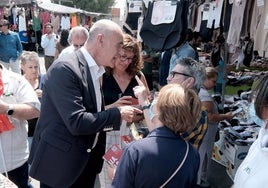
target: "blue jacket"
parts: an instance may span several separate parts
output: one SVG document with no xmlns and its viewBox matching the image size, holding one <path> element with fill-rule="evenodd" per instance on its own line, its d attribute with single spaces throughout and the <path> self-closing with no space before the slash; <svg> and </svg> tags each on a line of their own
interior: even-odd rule
<svg viewBox="0 0 268 188">
<path fill-rule="evenodd" d="M 117 188 L 149 188 L 159 188 L 173 173 L 181 163 L 186 153 L 186 143 L 182 138 L 174 134 L 171 130 L 164 126 L 153 130 L 146 138 L 133 142 L 124 149 L 117 168 L 112 187 Z M 191 188 L 196 186 L 198 167 L 199 169 L 199 155 L 196 149 L 189 143 L 189 152 L 185 162 L 181 168 L 165 187 L 187 188 Z"/>
</svg>

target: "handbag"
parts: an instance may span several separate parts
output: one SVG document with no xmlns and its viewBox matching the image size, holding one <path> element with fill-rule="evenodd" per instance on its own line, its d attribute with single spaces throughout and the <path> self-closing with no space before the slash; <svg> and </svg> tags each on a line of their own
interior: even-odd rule
<svg viewBox="0 0 268 188">
<path fill-rule="evenodd" d="M 162 188 L 167 185 L 172 178 L 173 178 L 183 165 L 188 155 L 189 149 L 189 143 L 185 141 L 186 145 L 187 146 L 185 155 L 182 161 L 178 167 L 173 173 L 166 181 L 167 182 L 165 182 L 159 187 Z"/>
</svg>

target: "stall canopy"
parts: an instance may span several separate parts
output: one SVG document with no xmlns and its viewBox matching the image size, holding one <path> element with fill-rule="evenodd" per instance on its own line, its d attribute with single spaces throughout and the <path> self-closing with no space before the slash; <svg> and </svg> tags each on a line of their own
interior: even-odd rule
<svg viewBox="0 0 268 188">
<path fill-rule="evenodd" d="M 38 2 L 38 7 L 43 8 L 41 9 L 47 10 L 52 12 L 61 13 L 65 13 L 69 14 L 74 13 L 81 13 L 82 11 L 82 10 L 75 8 L 62 5 L 49 2 Z"/>
<path fill-rule="evenodd" d="M 82 13 L 91 16 L 95 16 L 106 15 L 106 14 L 94 12 L 91 12 L 83 10 L 76 8 L 58 4 L 54 3 L 53 3 L 49 0 L 0 0 L 0 6 L 11 6 L 12 2 L 16 5 L 30 4 L 37 3 L 38 7 L 52 12 L 65 14 L 78 13 Z"/>
<path fill-rule="evenodd" d="M 87 15 L 96 16 L 102 15 L 102 13 L 91 12 L 85 11 L 80 9 L 67 6 L 53 3 L 48 0 L 38 0 L 37 3 L 38 7 L 43 9 L 46 10 L 57 13 L 63 13 L 67 14 L 76 13 L 82 13 Z"/>
<path fill-rule="evenodd" d="M 0 4 L 1 8 L 3 6 L 10 6 L 12 3 L 13 2 L 17 5 L 25 4 L 29 4 L 33 1 L 31 0 L 12 0 L 14 1 L 8 0 L 0 0 Z"/>
</svg>

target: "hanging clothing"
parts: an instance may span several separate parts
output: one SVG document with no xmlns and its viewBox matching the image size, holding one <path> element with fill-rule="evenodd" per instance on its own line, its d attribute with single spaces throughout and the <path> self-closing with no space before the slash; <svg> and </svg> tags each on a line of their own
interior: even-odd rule
<svg viewBox="0 0 268 188">
<path fill-rule="evenodd" d="M 77 22 L 77 18 L 76 14 L 71 14 L 71 28 L 72 28 L 78 25 Z"/>
<path fill-rule="evenodd" d="M 53 32 L 57 34 L 59 30 L 60 26 L 60 19 L 59 15 L 57 15 L 53 13 L 52 12 L 50 16 L 52 27 L 53 25 Z"/>
<path fill-rule="evenodd" d="M 245 10 L 243 18 L 243 22 L 241 30 L 240 36 L 244 38 L 245 37 L 247 37 L 250 31 L 250 20 L 252 17 L 254 2 L 254 0 L 250 0 L 252 1 L 247 1 L 246 4 Z"/>
<path fill-rule="evenodd" d="M 231 16 L 232 8 L 232 3 L 228 3 L 230 2 L 228 1 L 229 0 L 225 1 L 225 9 L 223 19 L 224 20 L 223 23 L 223 32 L 228 32 L 229 30 Z"/>
<path fill-rule="evenodd" d="M 252 15 L 250 26 L 250 37 L 251 39 L 255 39 L 256 34 L 257 30 L 257 28 L 259 24 L 263 10 L 264 6 L 262 5 L 258 5 L 257 2 L 259 1 L 255 0 L 254 3 Z"/>
<path fill-rule="evenodd" d="M 19 33 L 21 31 L 27 31 L 26 20 L 25 14 L 25 10 L 21 10 L 19 13 L 18 18 L 18 29 Z"/>
<path fill-rule="evenodd" d="M 208 23 L 207 21 L 207 26 L 208 28 L 212 28 L 213 24 L 214 21 L 214 29 L 219 28 L 220 26 L 221 14 L 223 5 L 223 1 L 225 0 L 216 0 L 211 2 L 210 3 L 209 14 Z"/>
<path fill-rule="evenodd" d="M 182 44 L 188 25 L 187 18 L 189 6 L 189 2 L 185 0 L 181 1 L 176 1 L 178 2 L 170 1 L 157 1 L 149 2 L 147 13 L 144 20 L 140 33 L 141 38 L 143 39 L 144 43 L 153 49 L 158 50 L 167 50 L 179 45 Z M 163 12 L 170 12 L 170 14 L 168 15 L 163 14 Z"/>
<path fill-rule="evenodd" d="M 48 11 L 41 11 L 40 14 L 40 18 L 42 25 L 43 29 L 42 27 L 42 34 L 45 34 L 46 33 L 45 28 L 45 24 L 49 22 L 50 22 L 50 15 Z"/>
<path fill-rule="evenodd" d="M 70 17 L 66 15 L 63 15 L 61 18 L 60 27 L 61 25 L 61 30 L 64 29 L 65 29 L 69 30 L 71 26 L 70 19 Z"/>
<path fill-rule="evenodd" d="M 264 0 L 264 2 L 263 13 L 262 11 L 260 22 L 257 28 L 256 33 L 255 41 L 254 46 L 254 50 L 258 50 L 261 55 L 265 52 L 267 52 L 268 50 L 268 0 Z"/>
<path fill-rule="evenodd" d="M 240 45 L 240 35 L 242 27 L 243 21 L 243 17 L 247 1 L 243 0 L 234 0 L 233 6 L 232 8 L 232 12 L 230 26 L 228 35 L 227 39 L 227 43 L 230 45 L 231 44 L 237 47 L 241 46 Z"/>
</svg>

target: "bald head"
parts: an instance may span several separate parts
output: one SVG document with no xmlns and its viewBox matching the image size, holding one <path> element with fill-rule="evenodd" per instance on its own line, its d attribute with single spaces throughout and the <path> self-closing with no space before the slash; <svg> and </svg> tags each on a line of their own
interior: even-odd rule
<svg viewBox="0 0 268 188">
<path fill-rule="evenodd" d="M 95 38 L 98 34 L 104 34 L 106 36 L 112 35 L 116 33 L 123 35 L 123 34 L 122 30 L 118 24 L 110 20 L 106 19 L 102 19 L 93 24 L 94 25 L 90 28 L 89 35 L 89 40 L 91 40 Z"/>
<path fill-rule="evenodd" d="M 115 63 L 115 58 L 118 54 L 119 48 L 120 50 L 122 43 L 123 45 L 123 32 L 119 25 L 114 22 L 110 20 L 104 19 L 102 19 L 93 24 L 89 32 L 89 37 L 87 41 L 85 46 L 87 50 L 94 59 L 99 66 L 107 66 L 113 68 Z"/>
<path fill-rule="evenodd" d="M 84 44 L 88 38 L 89 34 L 88 35 L 88 30 L 85 28 L 81 26 L 76 26 L 71 29 L 69 34 L 68 39 L 69 44 L 77 45 L 79 45 L 75 43 L 79 43 L 80 46 L 80 43 Z"/>
</svg>

